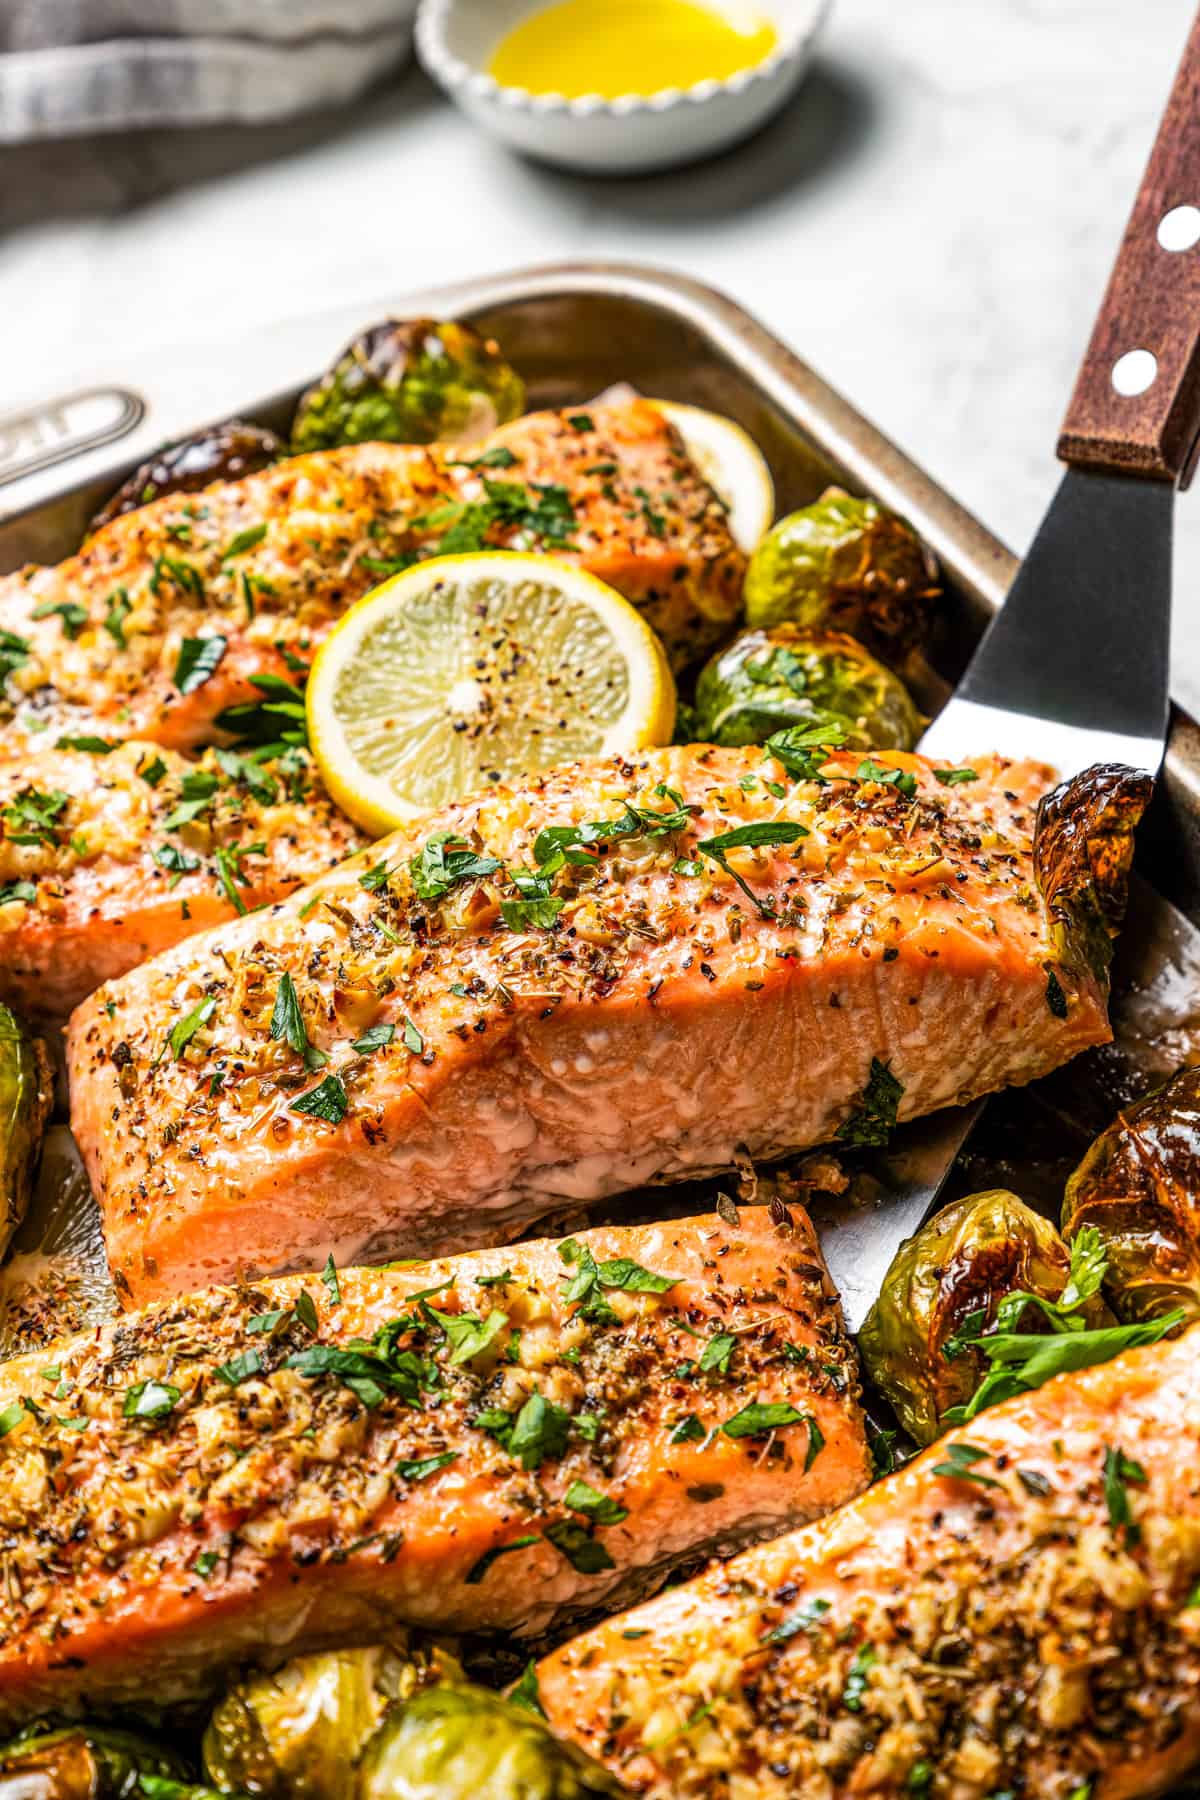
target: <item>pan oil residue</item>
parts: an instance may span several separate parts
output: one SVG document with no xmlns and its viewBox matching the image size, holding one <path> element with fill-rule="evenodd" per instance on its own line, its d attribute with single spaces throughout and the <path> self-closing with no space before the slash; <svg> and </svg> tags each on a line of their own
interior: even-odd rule
<svg viewBox="0 0 1200 1800">
<path fill-rule="evenodd" d="M 698 4 L 693 0 L 559 0 L 518 25 L 500 42 L 488 70 L 499 84 L 571 99 L 594 94 L 610 101 L 629 94 L 648 95 L 670 88 L 688 88 L 706 80 L 725 80 L 764 61 L 778 45 L 778 31 L 757 7 L 735 0 L 723 5 Z"/>
</svg>

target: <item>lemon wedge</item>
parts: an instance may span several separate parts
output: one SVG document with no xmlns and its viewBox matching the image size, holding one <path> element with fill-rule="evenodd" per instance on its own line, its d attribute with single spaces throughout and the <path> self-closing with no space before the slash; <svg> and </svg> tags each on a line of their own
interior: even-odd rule
<svg viewBox="0 0 1200 1800">
<path fill-rule="evenodd" d="M 668 743 L 674 730 L 676 695 L 664 648 L 637 611 L 609 586 L 577 567 L 540 555 L 494 552 L 431 559 L 389 579 L 357 603 L 324 642 L 313 664 L 306 695 L 310 742 L 325 783 L 337 804 L 364 829 L 377 835 L 472 792 L 569 760 Z"/>
<path fill-rule="evenodd" d="M 749 556 L 775 521 L 775 489 L 769 467 L 757 444 L 742 427 L 722 415 L 690 405 L 653 399 L 652 403 L 677 428 L 696 467 L 729 509 L 731 533 L 737 545 Z"/>
</svg>

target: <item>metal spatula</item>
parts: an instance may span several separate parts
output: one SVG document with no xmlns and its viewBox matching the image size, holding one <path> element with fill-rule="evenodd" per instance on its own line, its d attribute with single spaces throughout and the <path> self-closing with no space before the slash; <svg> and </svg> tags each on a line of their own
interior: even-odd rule
<svg viewBox="0 0 1200 1800">
<path fill-rule="evenodd" d="M 1070 466 L 1003 607 L 994 620 L 955 695 L 922 739 L 921 750 L 951 765 L 985 751 L 1046 760 L 1066 778 L 1095 763 L 1113 761 L 1156 772 L 1162 759 L 1168 716 L 1172 517 L 1175 489 L 1189 482 L 1200 425 L 1200 15 L 1192 30 L 1067 415 L 1057 453 Z M 949 1110 L 908 1128 L 874 1171 L 882 1183 L 882 1201 L 867 1211 L 846 1206 L 819 1221 L 823 1247 L 852 1329 L 859 1327 L 898 1246 L 922 1222 L 980 1112 L 980 1106 Z M 1158 973 L 1147 968 L 1141 995 L 1143 1027 Z M 1200 934 L 1178 914 L 1171 941 L 1200 940 Z"/>
</svg>

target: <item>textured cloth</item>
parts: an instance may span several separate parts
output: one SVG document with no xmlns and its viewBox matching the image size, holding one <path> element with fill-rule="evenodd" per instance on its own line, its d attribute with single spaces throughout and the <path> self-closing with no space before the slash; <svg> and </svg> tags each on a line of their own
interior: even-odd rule
<svg viewBox="0 0 1200 1800">
<path fill-rule="evenodd" d="M 146 125 L 259 122 L 349 100 L 401 64 L 409 53 L 415 0 L 0 0 L 0 143 Z"/>
</svg>

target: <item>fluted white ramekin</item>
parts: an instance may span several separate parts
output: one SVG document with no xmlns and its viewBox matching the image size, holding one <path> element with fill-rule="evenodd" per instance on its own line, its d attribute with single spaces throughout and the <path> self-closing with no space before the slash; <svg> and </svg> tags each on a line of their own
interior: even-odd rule
<svg viewBox="0 0 1200 1800">
<path fill-rule="evenodd" d="M 686 89 L 672 88 L 647 96 L 628 95 L 613 101 L 590 95 L 572 100 L 499 85 L 485 70 L 500 41 L 520 22 L 547 4 L 549 0 L 420 0 L 416 27 L 418 52 L 427 71 L 473 120 L 518 150 L 550 162 L 586 171 L 629 174 L 686 163 L 724 148 L 758 129 L 792 95 L 810 61 L 815 41 L 833 0 L 764 0 L 762 11 L 775 22 L 780 40 L 774 52 L 760 64 L 723 81 L 708 80 Z"/>
</svg>

